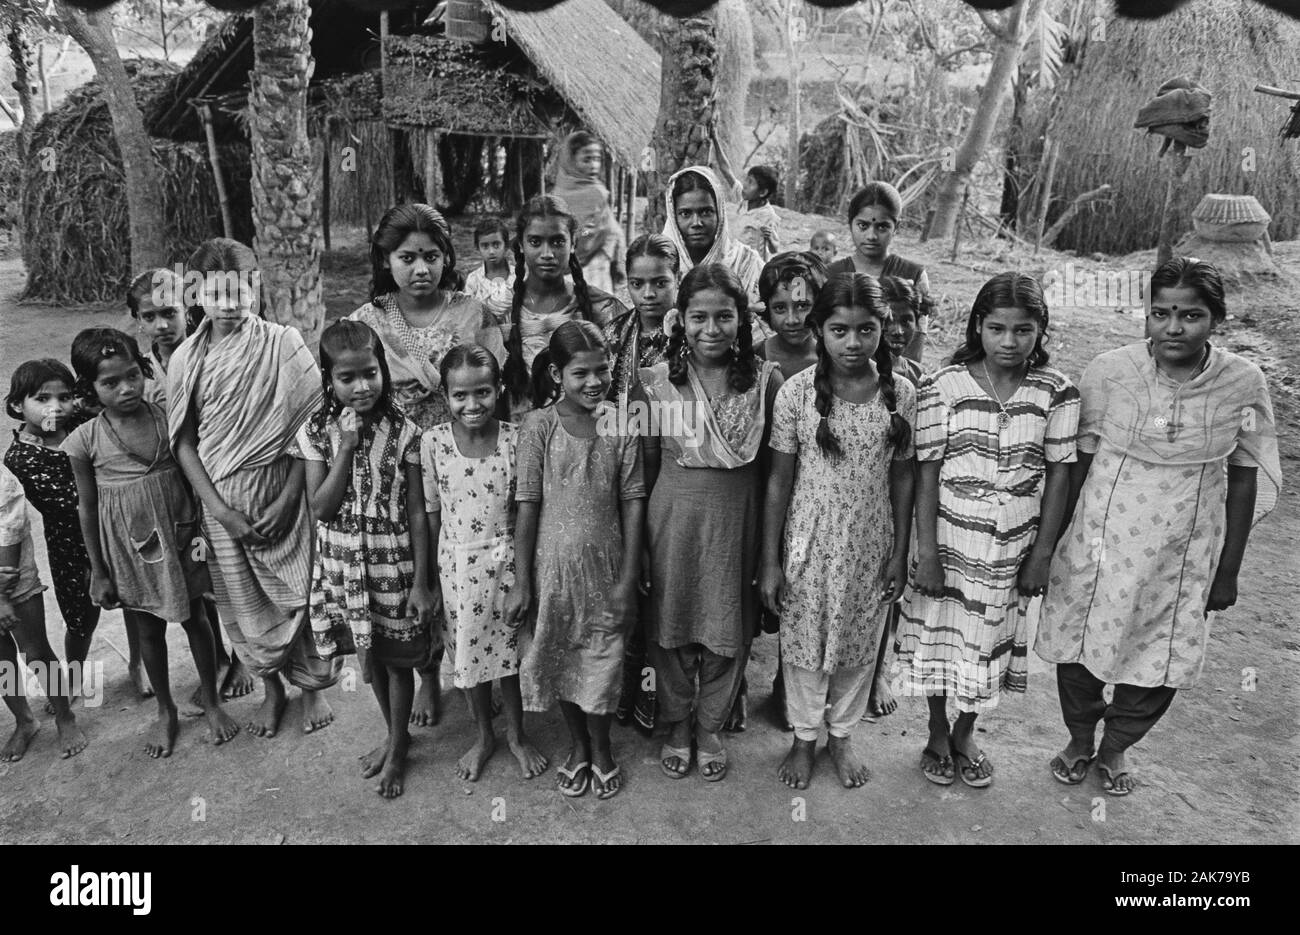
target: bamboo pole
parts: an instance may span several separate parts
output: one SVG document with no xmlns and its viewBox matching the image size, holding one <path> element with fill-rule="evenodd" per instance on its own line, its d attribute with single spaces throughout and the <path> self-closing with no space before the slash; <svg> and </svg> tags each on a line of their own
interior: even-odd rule
<svg viewBox="0 0 1300 935">
<path fill-rule="evenodd" d="M 332 249 L 331 240 L 331 190 L 330 153 L 333 143 L 333 117 L 326 116 L 324 130 L 324 144 L 322 148 L 322 199 L 321 208 L 322 230 L 324 248 L 327 252 Z"/>
<path fill-rule="evenodd" d="M 430 128 L 424 131 L 425 151 L 424 160 L 424 184 L 427 203 L 436 207 L 441 186 L 439 157 L 438 130 Z"/>
<path fill-rule="evenodd" d="M 628 169 L 627 176 L 628 189 L 627 196 L 627 211 L 624 219 L 626 240 L 630 246 L 635 234 L 635 210 L 636 188 L 637 170 L 634 165 Z"/>
<path fill-rule="evenodd" d="M 217 191 L 223 226 L 223 235 L 227 238 L 234 238 L 233 223 L 229 200 L 221 167 L 210 106 L 205 100 L 196 104 L 205 135 L 209 158 Z"/>
<path fill-rule="evenodd" d="M 1041 190 L 1035 237 L 1034 255 L 1037 256 L 1041 247 L 1046 226 L 1047 215 L 1050 207 L 1052 190 L 1060 147 L 1059 141 L 1049 141 L 1049 147 L 1048 162 L 1043 186 Z"/>
</svg>

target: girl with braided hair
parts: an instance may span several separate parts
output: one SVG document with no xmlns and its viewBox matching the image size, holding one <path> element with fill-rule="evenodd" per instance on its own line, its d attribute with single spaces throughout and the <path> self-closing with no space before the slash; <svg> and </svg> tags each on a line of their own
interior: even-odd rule
<svg viewBox="0 0 1300 935">
<path fill-rule="evenodd" d="M 816 742 L 823 719 L 829 724 L 829 751 L 842 785 L 851 789 L 865 784 L 869 773 L 852 748 L 851 733 L 867 708 L 878 648 L 893 603 L 904 586 L 913 497 L 913 425 L 917 393 L 910 382 L 894 378 L 892 349 L 884 337 L 890 313 L 877 281 L 864 273 L 833 276 L 819 293 L 807 320 L 816 338 L 817 363 L 788 379 L 777 396 L 772 419 L 771 466 L 766 492 L 760 588 L 765 606 L 781 618 L 780 636 L 787 712 L 795 728 L 795 740 L 777 775 L 791 788 L 806 789 L 812 776 Z M 839 584 L 828 590 L 827 579 Z"/>
<path fill-rule="evenodd" d="M 777 365 L 754 357 L 746 290 L 728 266 L 709 263 L 697 266 L 683 279 L 678 296 L 679 313 L 672 314 L 667 359 L 641 373 L 641 386 L 657 411 L 682 414 L 644 437 L 647 485 L 651 490 L 646 521 L 650 559 L 649 608 L 646 631 L 648 655 L 654 670 L 659 716 L 671 729 L 660 758 L 663 772 L 676 779 L 689 773 L 694 738 L 701 775 L 710 782 L 725 778 L 728 757 L 719 736 L 740 692 L 751 642 L 760 625 L 760 604 L 756 586 L 763 482 L 766 475 L 766 443 L 773 402 L 782 379 Z"/>
<path fill-rule="evenodd" d="M 537 381 L 533 379 L 533 361 L 547 347 L 552 333 L 567 320 L 588 320 L 603 329 L 612 319 L 628 310 L 607 292 L 588 286 L 574 246 L 579 223 L 564 201 L 551 195 L 538 195 L 528 200 L 517 219 L 514 245 L 515 277 L 509 303 L 489 299 L 488 307 L 501 323 L 505 346 L 503 377 L 505 388 L 498 411 L 499 418 L 516 422 L 523 414 L 548 402 L 555 390 L 545 368 L 539 368 Z"/>
</svg>

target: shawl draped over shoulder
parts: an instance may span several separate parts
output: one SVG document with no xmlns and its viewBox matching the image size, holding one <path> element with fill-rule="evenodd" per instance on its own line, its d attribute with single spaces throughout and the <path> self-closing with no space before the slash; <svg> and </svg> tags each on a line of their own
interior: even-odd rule
<svg viewBox="0 0 1300 935">
<path fill-rule="evenodd" d="M 763 262 L 759 252 L 731 237 L 725 206 L 725 195 L 721 181 L 713 170 L 705 166 L 690 166 L 671 175 L 665 188 L 666 218 L 663 234 L 670 239 L 676 248 L 681 262 L 679 280 L 696 265 L 691 258 L 677 223 L 672 193 L 676 180 L 684 174 L 694 173 L 704 180 L 712 193 L 717 207 L 718 225 L 713 245 L 700 264 L 722 264 L 731 268 L 740 280 L 752 303 L 759 302 L 758 281 Z"/>
</svg>

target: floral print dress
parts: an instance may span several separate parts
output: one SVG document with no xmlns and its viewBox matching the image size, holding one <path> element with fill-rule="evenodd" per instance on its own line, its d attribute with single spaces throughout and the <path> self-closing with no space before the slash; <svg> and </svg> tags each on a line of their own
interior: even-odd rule
<svg viewBox="0 0 1300 935">
<path fill-rule="evenodd" d="M 441 513 L 441 528 L 437 550 L 437 564 L 444 606 L 444 646 L 453 665 L 455 687 L 463 689 L 519 673 L 518 631 L 507 626 L 503 606 L 515 580 L 514 540 L 516 479 L 515 469 L 518 429 L 513 423 L 500 424 L 495 452 L 485 458 L 465 458 L 455 442 L 451 422 L 435 426 L 424 434 L 421 449 L 427 511 Z"/>
</svg>

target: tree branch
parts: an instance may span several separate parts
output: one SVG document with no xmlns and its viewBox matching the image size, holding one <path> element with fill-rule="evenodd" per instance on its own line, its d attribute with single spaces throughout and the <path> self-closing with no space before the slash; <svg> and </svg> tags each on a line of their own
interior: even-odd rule
<svg viewBox="0 0 1300 935">
<path fill-rule="evenodd" d="M 1077 196 L 1042 237 L 1042 246 L 1050 248 L 1055 240 L 1084 204 L 1098 200 L 1111 201 L 1113 193 L 1112 186 L 1108 184 L 1103 184 L 1097 188 L 1083 193 Z"/>
<path fill-rule="evenodd" d="M 1008 22 L 993 11 L 977 8 L 976 12 L 987 28 L 997 39 L 1006 41 L 1009 37 Z"/>
</svg>

